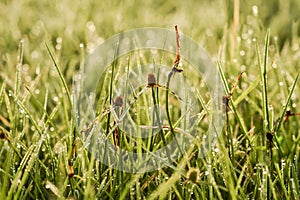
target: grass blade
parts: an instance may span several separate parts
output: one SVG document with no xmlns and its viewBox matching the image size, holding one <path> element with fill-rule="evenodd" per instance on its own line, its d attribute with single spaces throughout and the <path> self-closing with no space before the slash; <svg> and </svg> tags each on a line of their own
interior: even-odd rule
<svg viewBox="0 0 300 200">
<path fill-rule="evenodd" d="M 250 142 L 250 137 L 249 139 L 247 128 L 242 118 L 237 111 L 236 107 L 233 102 L 232 98 L 231 97 L 230 102 L 231 106 L 236 118 L 239 123 L 244 134 L 249 142 Z M 230 91 L 225 75 L 220 63 L 218 63 L 218 68 L 221 78 L 222 81 L 225 89 L 226 94 L 228 94 Z"/>
<path fill-rule="evenodd" d="M 22 164 L 21 165 L 22 167 L 17 170 L 22 173 L 22 178 L 17 180 L 20 180 L 20 185 L 19 183 L 18 188 L 16 194 L 15 193 L 14 198 L 15 200 L 19 199 L 20 194 L 23 187 L 25 185 L 28 178 L 31 172 L 32 171 L 37 159 L 38 159 L 39 152 L 43 142 L 43 139 L 42 139 L 38 141 L 36 145 L 32 145 L 32 151 L 29 150 L 26 154 L 28 156 L 22 166 Z M 23 169 L 25 169 L 24 171 L 23 173 Z"/>
<path fill-rule="evenodd" d="M 262 89 L 262 102 L 263 112 L 263 116 L 264 124 L 263 122 L 264 132 L 270 131 L 270 125 L 268 108 L 268 104 L 267 87 L 267 61 L 268 55 L 269 37 L 270 33 L 268 29 L 265 40 L 264 59 L 263 65 L 262 67 L 260 52 L 258 45 L 258 43 L 256 43 L 256 49 L 258 57 L 258 62 L 260 69 L 261 73 Z"/>
<path fill-rule="evenodd" d="M 70 106 L 72 107 L 72 102 L 70 92 L 68 88 L 67 84 L 65 80 L 58 64 L 54 57 L 54 55 L 47 43 L 45 43 L 47 50 L 58 73 L 60 80 L 67 95 L 68 101 Z"/>
<path fill-rule="evenodd" d="M 299 70 L 293 83 L 291 87 L 291 90 L 290 90 L 286 101 L 282 112 L 277 125 L 274 130 L 274 131 L 276 134 L 279 130 L 282 124 L 285 117 L 285 116 L 287 109 L 289 103 L 290 103 L 292 95 L 294 91 L 298 81 L 299 80 L 300 70 Z"/>
</svg>

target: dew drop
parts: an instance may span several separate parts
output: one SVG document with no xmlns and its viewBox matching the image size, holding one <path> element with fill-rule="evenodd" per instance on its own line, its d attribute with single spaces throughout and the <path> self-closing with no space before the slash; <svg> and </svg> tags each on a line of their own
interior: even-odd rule
<svg viewBox="0 0 300 200">
<path fill-rule="evenodd" d="M 240 51 L 240 56 L 245 56 L 245 51 L 243 50 Z"/>
<path fill-rule="evenodd" d="M 258 15 L 258 8 L 255 4 L 252 8 L 253 15 L 256 16 Z"/>
<path fill-rule="evenodd" d="M 86 28 L 87 27 L 88 28 L 90 32 L 94 32 L 96 29 L 96 28 L 93 22 L 91 21 L 87 22 Z"/>
<path fill-rule="evenodd" d="M 31 54 L 31 58 L 33 59 L 37 59 L 39 57 L 39 53 L 37 51 L 33 51 Z"/>
<path fill-rule="evenodd" d="M 246 33 L 242 33 L 242 39 L 245 40 L 248 38 L 248 34 Z"/>
<path fill-rule="evenodd" d="M 53 99 L 56 103 L 59 99 L 56 95 Z"/>
</svg>

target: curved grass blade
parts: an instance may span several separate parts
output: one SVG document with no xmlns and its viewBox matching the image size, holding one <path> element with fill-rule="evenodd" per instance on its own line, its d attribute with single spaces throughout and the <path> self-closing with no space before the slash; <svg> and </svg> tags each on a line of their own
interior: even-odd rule
<svg viewBox="0 0 300 200">
<path fill-rule="evenodd" d="M 47 43 L 45 42 L 46 47 L 49 54 L 52 60 L 57 71 L 61 82 L 65 90 L 67 95 L 68 101 L 71 107 L 72 107 L 72 102 L 70 92 L 68 88 L 67 84 L 63 76 L 59 66 L 57 62 L 54 57 L 53 53 Z"/>
</svg>

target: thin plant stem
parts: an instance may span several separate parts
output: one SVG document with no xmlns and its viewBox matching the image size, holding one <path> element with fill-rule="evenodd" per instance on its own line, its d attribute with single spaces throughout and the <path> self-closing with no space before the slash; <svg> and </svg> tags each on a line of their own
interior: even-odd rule
<svg viewBox="0 0 300 200">
<path fill-rule="evenodd" d="M 154 107 L 154 110 L 156 115 L 156 119 L 159 126 L 159 132 L 165 148 L 166 148 L 167 155 L 170 162 L 172 162 L 170 155 L 170 152 L 168 146 L 167 148 L 167 143 L 165 138 L 163 128 L 161 122 L 160 115 L 158 109 L 159 109 L 158 102 L 156 100 L 154 88 L 152 86 L 151 90 Z"/>
<path fill-rule="evenodd" d="M 111 76 L 110 83 L 109 97 L 109 101 L 110 107 L 113 103 L 112 96 L 113 87 L 114 77 L 114 72 L 116 65 L 117 61 L 116 60 L 118 53 L 119 48 L 119 44 L 117 41 L 114 55 L 114 60 L 112 64 Z M 108 112 L 107 118 L 106 129 L 106 135 L 108 135 L 110 127 L 110 122 L 111 112 Z M 105 151 L 106 151 L 107 147 L 107 139 L 105 142 L 105 149 L 104 147 Z M 115 143 L 115 135 L 113 131 L 113 139 Z M 106 158 L 106 152 L 104 154 L 104 161 Z"/>
<path fill-rule="evenodd" d="M 179 150 L 182 155 L 182 152 L 178 142 L 175 136 L 174 128 L 172 123 L 169 111 L 169 102 L 168 104 L 169 96 L 169 88 L 171 80 L 172 77 L 177 73 L 179 73 L 183 71 L 183 70 L 178 68 L 178 67 L 180 60 L 180 50 L 179 35 L 177 25 L 175 26 L 176 36 L 176 55 L 171 72 L 168 75 L 168 77 L 166 87 L 167 87 L 166 94 L 166 113 L 169 125 L 170 126 L 170 130 L 173 136 L 174 137 L 179 149 Z"/>
</svg>

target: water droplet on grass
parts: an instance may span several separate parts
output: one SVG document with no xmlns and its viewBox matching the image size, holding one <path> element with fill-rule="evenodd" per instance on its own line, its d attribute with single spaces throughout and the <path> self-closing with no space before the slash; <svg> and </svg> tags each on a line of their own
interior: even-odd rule
<svg viewBox="0 0 300 200">
<path fill-rule="evenodd" d="M 245 40 L 248 38 L 248 34 L 246 33 L 242 33 L 242 39 Z"/>
<path fill-rule="evenodd" d="M 59 99 L 56 95 L 53 99 L 56 103 Z"/>
<path fill-rule="evenodd" d="M 214 150 L 215 153 L 218 153 L 219 151 L 218 147 L 217 149 L 216 147 Z"/>
<path fill-rule="evenodd" d="M 243 50 L 240 51 L 240 56 L 245 56 L 245 51 Z"/>
<path fill-rule="evenodd" d="M 253 15 L 256 16 L 258 15 L 258 8 L 255 4 L 252 8 Z"/>
<path fill-rule="evenodd" d="M 276 69 L 277 68 L 277 64 L 275 63 L 273 63 L 272 66 L 273 69 Z"/>
<path fill-rule="evenodd" d="M 34 59 L 36 59 L 40 56 L 39 55 L 38 51 L 33 51 L 31 54 L 31 58 Z"/>
<path fill-rule="evenodd" d="M 61 44 L 57 44 L 56 46 L 55 44 L 55 49 L 58 50 L 59 50 L 63 47 L 62 46 Z"/>
<path fill-rule="evenodd" d="M 281 167 L 284 168 L 286 164 L 286 163 L 285 159 L 282 159 L 281 162 Z"/>
<path fill-rule="evenodd" d="M 267 171 L 265 170 L 263 170 L 263 175 L 267 175 Z"/>
<path fill-rule="evenodd" d="M 88 21 L 90 22 L 87 22 L 86 27 L 90 30 L 88 31 L 93 32 L 97 29 L 96 28 L 93 22 L 92 21 Z"/>
</svg>

